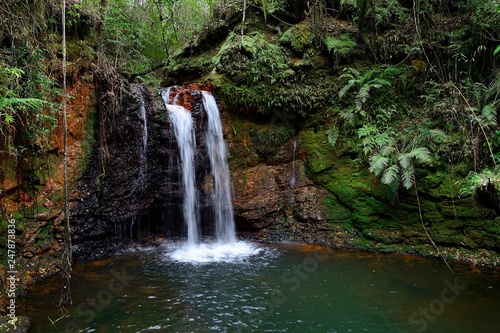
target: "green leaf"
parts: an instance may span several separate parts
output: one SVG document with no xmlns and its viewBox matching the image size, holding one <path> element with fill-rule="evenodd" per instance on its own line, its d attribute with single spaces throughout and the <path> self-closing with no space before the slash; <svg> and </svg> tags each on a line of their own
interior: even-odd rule
<svg viewBox="0 0 500 333">
<path fill-rule="evenodd" d="M 409 153 L 403 153 L 398 156 L 398 160 L 403 170 L 407 169 L 410 167 L 411 163 L 411 155 L 410 157 Z"/>
<path fill-rule="evenodd" d="M 496 55 L 500 52 L 500 45 L 498 45 L 494 51 L 493 54 Z"/>
<path fill-rule="evenodd" d="M 334 147 L 338 139 L 339 135 L 338 127 L 334 126 L 332 126 L 328 131 L 328 142 Z"/>
<path fill-rule="evenodd" d="M 369 171 L 377 175 L 381 174 L 384 170 L 388 164 L 389 160 L 390 159 L 378 153 L 376 153 L 370 157 L 370 164 Z"/>
<path fill-rule="evenodd" d="M 346 85 L 339 91 L 338 95 L 340 99 L 342 99 L 352 87 L 354 83 L 350 80 L 347 85 Z"/>
<path fill-rule="evenodd" d="M 412 149 L 407 155 L 411 158 L 415 158 L 418 162 L 428 164 L 432 162 L 432 158 L 430 152 L 427 148 L 423 147 L 419 147 Z"/>
<path fill-rule="evenodd" d="M 407 189 L 409 189 L 413 186 L 414 180 L 414 169 L 410 164 L 410 167 L 402 170 L 401 177 L 402 182 L 403 186 Z"/>
<path fill-rule="evenodd" d="M 497 124 L 497 111 L 496 107 L 494 103 L 490 103 L 490 104 L 485 105 L 482 110 L 483 126 L 496 126 Z"/>
<path fill-rule="evenodd" d="M 390 185 L 397 181 L 399 173 L 399 169 L 397 165 L 393 165 L 391 166 L 385 170 L 382 176 L 381 180 L 383 184 Z"/>
<path fill-rule="evenodd" d="M 7 113 L 4 116 L 4 120 L 7 125 L 13 122 L 14 121 L 14 117 L 11 115 Z"/>
</svg>

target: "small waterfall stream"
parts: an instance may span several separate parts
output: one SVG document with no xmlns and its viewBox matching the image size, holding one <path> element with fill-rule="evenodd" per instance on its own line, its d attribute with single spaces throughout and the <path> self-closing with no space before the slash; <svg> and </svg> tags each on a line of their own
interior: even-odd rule
<svg viewBox="0 0 500 333">
<path fill-rule="evenodd" d="M 193 245 L 199 242 L 198 222 L 196 216 L 196 194 L 195 179 L 194 156 L 196 142 L 195 141 L 193 131 L 193 120 L 190 113 L 184 107 L 176 105 L 171 105 L 166 102 L 166 106 L 170 118 L 172 122 L 172 128 L 177 141 L 180 152 L 180 164 L 182 172 L 182 181 L 184 190 L 183 211 L 184 217 L 188 232 L 188 245 Z"/>
<path fill-rule="evenodd" d="M 146 183 L 147 173 L 147 152 L 148 132 L 147 119 L 146 108 L 145 104 L 144 95 L 140 91 L 140 99 L 139 114 L 142 121 L 142 127 L 143 131 L 142 136 L 142 148 L 140 151 L 140 160 L 139 181 L 142 186 Z"/>
<path fill-rule="evenodd" d="M 293 152 L 292 169 L 292 176 L 290 181 L 290 185 L 292 188 L 294 187 L 296 182 L 295 167 L 295 162 L 297 145 L 297 141 L 294 141 L 293 144 Z"/>
<path fill-rule="evenodd" d="M 206 141 L 208 153 L 211 165 L 211 171 L 214 178 L 214 192 L 212 198 L 215 212 L 216 228 L 216 237 L 218 242 L 227 243 L 232 243 L 236 242 L 234 215 L 232 203 L 231 188 L 229 173 L 229 168 L 227 163 L 225 142 L 224 142 L 219 112 L 215 99 L 210 93 L 203 91 L 202 93 L 204 106 L 208 119 L 208 124 L 206 134 Z"/>
</svg>

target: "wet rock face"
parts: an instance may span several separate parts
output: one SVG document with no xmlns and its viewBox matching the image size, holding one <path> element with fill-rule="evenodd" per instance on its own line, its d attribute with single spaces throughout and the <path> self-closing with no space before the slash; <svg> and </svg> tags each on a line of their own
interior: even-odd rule
<svg viewBox="0 0 500 333">
<path fill-rule="evenodd" d="M 72 213 L 74 256 L 76 260 L 87 260 L 100 257 L 126 241 L 137 238 L 139 233 L 146 234 L 156 234 L 175 233 L 183 223 L 182 218 L 182 204 L 183 194 L 181 189 L 178 159 L 179 153 L 165 105 L 160 91 L 153 91 L 137 84 L 131 88 L 131 94 L 123 98 L 121 111 L 111 122 L 103 124 L 104 130 L 99 131 L 101 145 L 97 144 L 92 153 L 93 159 L 79 186 L 79 195 L 74 204 Z M 208 171 L 209 164 L 203 135 L 206 127 L 206 118 L 200 91 L 183 88 L 171 93 L 179 95 L 178 104 L 191 111 L 195 124 L 195 135 L 197 139 L 195 157 L 197 176 L 197 183 L 202 183 Z M 147 123 L 147 160 L 141 159 L 141 152 L 143 148 L 143 120 L 139 114 L 141 94 L 145 104 Z M 200 203 L 204 205 L 204 193 L 200 190 Z"/>
<path fill-rule="evenodd" d="M 78 188 L 78 195 L 72 206 L 73 243 L 74 259 L 79 260 L 89 260 L 103 256 L 130 241 L 154 235 L 165 237 L 186 235 L 182 214 L 183 190 L 179 165 L 179 150 L 161 91 L 154 91 L 140 85 L 132 85 L 130 92 L 122 101 L 122 109 L 113 119 L 100 125 L 99 138 L 92 154 L 93 159 Z M 263 240 L 315 241 L 321 230 L 327 230 L 320 206 L 322 194 L 305 175 L 304 163 L 295 156 L 296 142 L 288 141 L 267 163 L 258 163 L 251 167 L 233 168 L 231 175 L 234 187 L 234 204 L 237 229 L 242 235 Z M 171 88 L 168 100 L 184 107 L 191 112 L 194 122 L 196 143 L 195 162 L 198 209 L 202 235 L 211 236 L 209 229 L 213 230 L 213 213 L 210 200 L 213 184 L 205 140 L 207 120 L 201 92 L 210 88 L 191 85 Z M 144 103 L 147 122 L 147 159 L 143 159 L 144 116 L 140 114 L 141 99 Z M 230 124 L 223 122 L 225 135 L 231 134 Z"/>
<path fill-rule="evenodd" d="M 295 156 L 296 143 L 292 140 L 285 144 L 274 156 L 264 163 L 259 163 L 255 166 L 235 169 L 232 175 L 234 186 L 234 203 L 236 224 L 241 234 L 247 237 L 269 242 L 284 241 L 334 243 L 330 234 L 331 229 L 323 215 L 321 205 L 325 194 L 306 177 L 304 161 Z"/>
</svg>

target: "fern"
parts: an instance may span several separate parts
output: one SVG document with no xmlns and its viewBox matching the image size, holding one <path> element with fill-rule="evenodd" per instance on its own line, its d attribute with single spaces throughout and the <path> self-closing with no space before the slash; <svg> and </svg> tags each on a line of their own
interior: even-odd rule
<svg viewBox="0 0 500 333">
<path fill-rule="evenodd" d="M 351 108 L 344 110 L 339 113 L 340 117 L 350 123 L 352 123 L 353 122 L 355 118 L 355 114 Z"/>
<path fill-rule="evenodd" d="M 338 94 L 338 95 L 341 100 L 354 85 L 355 81 L 351 80 L 349 80 L 347 84 L 343 87 L 340 90 Z"/>
<path fill-rule="evenodd" d="M 415 158 L 418 162 L 426 164 L 428 164 L 432 162 L 432 158 L 429 150 L 425 147 L 418 147 L 413 149 L 407 154 L 411 158 Z"/>
<path fill-rule="evenodd" d="M 411 164 L 411 158 L 408 153 L 403 153 L 398 156 L 398 161 L 402 169 L 406 169 L 410 168 Z"/>
<path fill-rule="evenodd" d="M 339 137 L 339 131 L 337 126 L 331 126 L 327 132 L 328 136 L 328 142 L 334 147 Z"/>
<path fill-rule="evenodd" d="M 384 145 L 386 146 L 381 147 L 380 152 L 382 154 L 385 156 L 388 156 L 396 152 L 396 148 L 391 144 Z"/>
<path fill-rule="evenodd" d="M 412 165 L 410 163 L 410 166 L 401 170 L 401 178 L 402 184 L 406 189 L 410 189 L 413 186 L 414 182 L 414 169 Z"/>
<path fill-rule="evenodd" d="M 381 148 L 385 146 L 389 146 L 386 148 L 393 149 L 392 145 L 394 143 L 394 139 L 389 135 L 393 133 L 384 132 L 382 133 L 377 133 L 375 137 L 375 142 L 377 146 Z M 387 155 L 391 153 L 393 151 L 386 153 L 383 154 Z"/>
<path fill-rule="evenodd" d="M 373 154 L 370 158 L 369 163 L 370 161 L 369 171 L 373 173 L 378 176 L 380 174 L 385 170 L 389 162 L 389 158 L 386 157 L 379 153 Z"/>
<path fill-rule="evenodd" d="M 383 184 L 390 185 L 394 183 L 398 180 L 399 174 L 399 170 L 398 166 L 395 164 L 389 167 L 390 168 L 385 169 L 382 175 L 381 180 Z"/>
<path fill-rule="evenodd" d="M 361 109 L 364 103 L 368 100 L 370 96 L 370 92 L 371 86 L 363 85 L 359 90 L 357 94 L 356 93 L 355 103 L 357 108 L 360 109 Z"/>
<path fill-rule="evenodd" d="M 481 117 L 482 126 L 487 127 L 492 126 L 496 126 L 497 124 L 497 111 L 495 103 L 491 103 L 486 105 L 482 108 Z"/>
<path fill-rule="evenodd" d="M 363 138 L 374 135 L 376 133 L 378 133 L 376 126 L 370 124 L 366 124 L 359 128 L 358 131 L 358 138 Z"/>
</svg>

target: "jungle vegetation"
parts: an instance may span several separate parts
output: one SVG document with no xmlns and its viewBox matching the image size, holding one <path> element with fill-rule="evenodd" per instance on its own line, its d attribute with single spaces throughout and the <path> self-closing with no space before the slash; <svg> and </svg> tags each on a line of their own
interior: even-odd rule
<svg viewBox="0 0 500 333">
<path fill-rule="evenodd" d="M 500 95 L 500 2 L 493 0 L 452 1 L 412 0 L 321 0 L 303 1 L 281 0 L 67 0 L 66 4 L 67 56 L 73 72 L 82 73 L 90 80 L 110 67 L 127 79 L 159 86 L 166 75 L 177 77 L 183 73 L 211 82 L 227 107 L 235 109 L 254 109 L 264 116 L 278 109 L 293 114 L 298 125 L 305 122 L 328 132 L 328 142 L 337 147 L 349 145 L 363 165 L 394 189 L 412 187 L 419 167 L 446 168 L 450 165 L 457 166 L 464 178 L 462 193 L 468 195 L 485 182 L 500 183 L 500 131 L 498 127 Z M 50 138 L 56 127 L 61 105 L 61 66 L 62 59 L 61 26 L 62 0 L 0 0 L 0 178 L 10 166 L 6 161 L 18 161 L 51 151 Z"/>
</svg>

